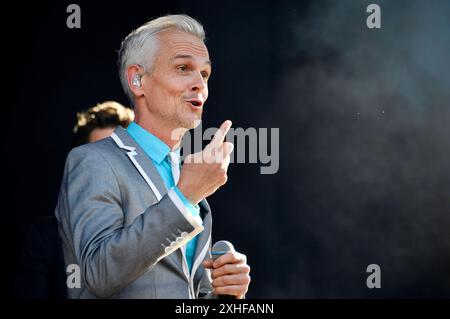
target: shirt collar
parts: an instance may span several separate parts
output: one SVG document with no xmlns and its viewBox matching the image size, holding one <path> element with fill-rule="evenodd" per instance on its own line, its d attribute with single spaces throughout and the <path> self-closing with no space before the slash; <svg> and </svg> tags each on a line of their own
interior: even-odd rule
<svg viewBox="0 0 450 319">
<path fill-rule="evenodd" d="M 145 152 L 151 159 L 159 164 L 164 160 L 171 150 L 170 151 L 170 147 L 154 135 L 147 131 L 135 122 L 131 122 L 127 128 L 127 131 L 140 147 L 141 146 Z M 180 148 L 174 151 L 179 155 L 180 153 Z"/>
</svg>

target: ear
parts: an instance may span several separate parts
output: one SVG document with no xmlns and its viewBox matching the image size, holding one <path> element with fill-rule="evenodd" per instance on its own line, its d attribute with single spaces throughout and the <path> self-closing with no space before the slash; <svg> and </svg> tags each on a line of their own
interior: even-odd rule
<svg viewBox="0 0 450 319">
<path fill-rule="evenodd" d="M 143 96 L 144 92 L 142 88 L 142 82 L 141 78 L 143 74 L 143 71 L 141 67 L 137 65 L 132 65 L 128 67 L 127 72 L 127 82 L 130 89 L 134 94 L 136 97 Z"/>
</svg>

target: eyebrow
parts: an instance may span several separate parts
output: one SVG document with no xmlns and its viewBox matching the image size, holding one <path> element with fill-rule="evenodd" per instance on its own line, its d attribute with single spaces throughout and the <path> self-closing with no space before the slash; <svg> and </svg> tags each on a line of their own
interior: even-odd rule
<svg viewBox="0 0 450 319">
<path fill-rule="evenodd" d="M 172 62 L 177 59 L 194 59 L 193 56 L 189 55 L 184 55 L 180 54 L 175 56 L 171 59 Z M 206 60 L 206 65 L 207 63 L 210 67 L 212 64 L 210 60 L 208 60 L 207 62 Z"/>
</svg>

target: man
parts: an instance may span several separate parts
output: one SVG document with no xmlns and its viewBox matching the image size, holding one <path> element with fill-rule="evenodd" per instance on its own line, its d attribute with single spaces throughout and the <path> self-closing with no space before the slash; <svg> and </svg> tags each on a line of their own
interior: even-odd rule
<svg viewBox="0 0 450 319">
<path fill-rule="evenodd" d="M 33 299 L 62 299 L 67 297 L 66 272 L 61 240 L 58 231 L 58 225 L 54 216 L 47 216 L 30 225 L 24 243 L 16 277 L 14 296 L 18 298 Z M 114 129 L 119 126 L 127 127 L 134 118 L 133 111 L 114 101 L 106 101 L 77 114 L 77 122 L 73 130 L 76 146 L 87 143 L 95 142 L 111 135 Z"/>
<path fill-rule="evenodd" d="M 117 128 L 109 139 L 75 148 L 68 156 L 56 212 L 64 245 L 66 263 L 79 265 L 82 279 L 80 288 L 68 289 L 71 298 L 186 298 L 213 297 L 217 295 L 231 295 L 241 299 L 247 291 L 250 279 L 245 255 L 230 251 L 213 262 L 210 258 L 211 236 L 211 210 L 205 198 L 212 194 L 227 181 L 227 170 L 233 145 L 223 140 L 231 125 L 231 121 L 225 121 L 209 145 L 201 152 L 187 156 L 180 172 L 179 148 L 183 134 L 199 123 L 208 93 L 207 81 L 211 73 L 211 64 L 205 43 L 203 27 L 196 20 L 184 15 L 168 15 L 148 22 L 126 37 L 119 51 L 120 78 L 125 91 L 134 105 L 135 120 L 127 129 Z"/>
</svg>

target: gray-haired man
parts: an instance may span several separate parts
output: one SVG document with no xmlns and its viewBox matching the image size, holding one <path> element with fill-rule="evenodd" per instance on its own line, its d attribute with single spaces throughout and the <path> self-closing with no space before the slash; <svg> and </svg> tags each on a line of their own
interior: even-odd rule
<svg viewBox="0 0 450 319">
<path fill-rule="evenodd" d="M 247 291 L 250 279 L 245 255 L 234 252 L 227 253 L 213 262 L 209 260 L 211 243 L 211 211 L 205 199 L 227 181 L 227 170 L 233 145 L 223 140 L 231 125 L 231 121 L 225 121 L 209 145 L 201 152 L 188 156 L 180 171 L 179 148 L 184 132 L 198 124 L 208 95 L 207 82 L 211 72 L 211 64 L 205 43 L 203 27 L 196 20 L 184 15 L 169 15 L 150 21 L 131 33 L 123 42 L 119 54 L 120 78 L 126 93 L 134 105 L 135 120 L 127 129 L 117 128 L 110 138 L 73 149 L 68 156 L 56 212 L 64 245 L 66 264 L 80 265 L 82 279 L 81 287 L 69 289 L 69 296 L 75 298 L 111 297 L 116 298 L 187 298 L 210 297 L 214 295 L 233 295 L 240 299 Z"/>
</svg>

